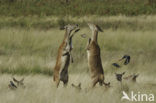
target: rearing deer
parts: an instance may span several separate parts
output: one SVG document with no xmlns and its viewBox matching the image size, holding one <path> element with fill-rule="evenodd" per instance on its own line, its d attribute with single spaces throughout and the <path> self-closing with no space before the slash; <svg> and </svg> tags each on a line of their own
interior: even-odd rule
<svg viewBox="0 0 156 103">
<path fill-rule="evenodd" d="M 65 84 L 63 85 L 66 86 L 68 82 L 68 68 L 71 60 L 72 61 L 73 61 L 71 53 L 72 49 L 72 38 L 76 32 L 80 30 L 78 26 L 79 25 L 67 25 L 62 29 L 65 29 L 65 33 L 64 38 L 62 43 L 59 47 L 57 57 L 56 63 L 54 69 L 54 75 L 53 79 L 56 83 L 57 88 L 59 86 L 59 82 L 61 81 Z M 74 30 L 75 30 L 73 34 L 72 31 Z"/>
<path fill-rule="evenodd" d="M 92 37 L 90 38 L 89 39 L 87 46 L 87 51 L 88 61 L 88 65 L 91 72 L 92 83 L 92 87 L 93 87 L 98 83 L 102 86 L 103 84 L 107 86 L 111 83 L 105 83 L 104 80 L 104 73 L 101 59 L 100 48 L 98 44 L 98 31 L 103 32 L 101 28 L 99 26 L 89 23 L 88 24 L 88 25 L 92 32 Z"/>
</svg>

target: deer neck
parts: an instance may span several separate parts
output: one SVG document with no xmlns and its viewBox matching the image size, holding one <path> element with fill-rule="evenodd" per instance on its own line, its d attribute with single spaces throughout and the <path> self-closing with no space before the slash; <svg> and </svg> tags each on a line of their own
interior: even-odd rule
<svg viewBox="0 0 156 103">
<path fill-rule="evenodd" d="M 97 42 L 98 36 L 98 31 L 96 30 L 92 30 L 92 40 L 96 42 Z"/>
<path fill-rule="evenodd" d="M 67 28 L 65 31 L 64 39 L 63 42 L 67 42 L 69 38 L 71 31 L 70 32 Z"/>
</svg>

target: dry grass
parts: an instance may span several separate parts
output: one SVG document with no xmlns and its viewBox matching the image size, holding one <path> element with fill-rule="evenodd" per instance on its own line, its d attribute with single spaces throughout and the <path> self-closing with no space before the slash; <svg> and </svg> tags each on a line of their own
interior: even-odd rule
<svg viewBox="0 0 156 103">
<path fill-rule="evenodd" d="M 52 69 L 54 66 L 58 47 L 61 42 L 62 38 L 63 38 L 64 32 L 57 29 L 54 29 L 46 31 L 41 31 L 33 29 L 32 30 L 14 29 L 1 29 L 0 32 L 0 73 L 23 74 L 40 73 L 45 74 L 52 75 Z M 132 58 L 131 64 L 121 70 L 127 70 L 132 72 L 135 71 L 143 73 L 148 74 L 155 72 L 155 63 L 156 55 L 155 57 L 156 47 L 156 39 L 155 30 L 151 31 L 135 31 L 119 29 L 115 31 L 108 29 L 103 31 L 105 32 L 99 34 L 99 44 L 101 48 L 101 54 L 104 68 L 106 72 L 110 72 L 111 66 L 110 68 L 111 63 L 112 63 L 120 58 L 125 54 L 129 54 Z M 73 39 L 73 44 L 74 50 L 73 48 L 74 63 L 70 67 L 70 72 L 75 73 L 79 73 L 83 72 L 88 73 L 86 54 L 86 44 L 88 40 L 87 38 L 90 37 L 90 30 L 87 28 L 83 28 Z M 84 33 L 88 36 L 85 40 L 79 36 Z M 78 65 L 81 64 L 81 67 Z"/>
<path fill-rule="evenodd" d="M 156 68 L 156 40 L 155 29 L 138 29 L 136 30 L 119 28 L 115 30 L 111 28 L 106 30 L 106 28 L 103 33 L 99 33 L 99 44 L 101 48 L 101 55 L 104 69 L 105 73 L 105 78 L 106 82 L 111 81 L 111 88 L 100 87 L 97 85 L 94 89 L 90 89 L 90 85 L 91 81 L 89 75 L 89 70 L 87 65 L 86 52 L 85 48 L 87 41 L 90 36 L 90 32 L 89 28 L 81 28 L 81 30 L 73 39 L 73 51 L 74 63 L 70 65 L 69 70 L 69 84 L 65 89 L 62 84 L 56 89 L 52 80 L 52 69 L 54 66 L 58 47 L 63 37 L 64 31 L 61 31 L 55 28 L 56 29 L 45 30 L 33 29 L 5 28 L 0 29 L 0 89 L 0 102 L 3 103 L 44 103 L 85 103 L 121 103 L 120 99 L 122 95 L 123 90 L 129 93 L 131 91 L 145 93 L 152 93 L 156 94 L 156 81 L 155 76 Z M 120 83 L 116 81 L 114 73 L 117 72 L 119 73 L 125 71 L 126 71 L 126 76 L 134 73 L 138 73 L 140 74 L 136 84 L 129 81 L 123 81 L 122 89 Z M 19 78 L 25 77 L 25 82 L 26 88 L 13 91 L 8 88 L 8 84 L 12 76 Z M 118 19 L 119 20 L 124 19 L 122 20 L 135 22 L 137 20 L 144 25 L 144 27 L 150 28 L 150 26 L 145 24 L 155 21 L 155 15 L 150 21 L 150 16 L 148 16 L 148 21 L 143 17 L 140 19 L 134 17 L 122 17 L 118 16 L 117 18 L 106 18 L 111 21 Z M 111 64 L 121 58 L 124 54 L 128 54 L 131 56 L 131 60 L 130 64 L 119 69 L 112 68 Z M 71 85 L 72 83 L 77 84 L 81 82 L 82 84 L 82 90 L 80 91 L 75 90 Z M 85 33 L 88 37 L 84 39 L 79 36 Z M 87 20 L 91 20 L 90 18 Z M 127 101 L 123 102 L 127 103 Z"/>
<path fill-rule="evenodd" d="M 124 90 L 128 93 L 131 91 L 145 93 L 151 93 L 156 94 L 156 83 L 155 85 L 156 79 L 155 80 L 154 77 L 147 75 L 149 76 L 142 75 L 138 78 L 138 82 L 136 83 L 129 82 L 123 81 L 122 89 L 120 83 L 115 80 L 115 76 L 113 75 L 106 76 L 107 80 L 111 81 L 111 86 L 113 87 L 108 88 L 96 86 L 94 89 L 90 89 L 90 79 L 88 74 L 78 74 L 74 75 L 70 75 L 70 81 L 67 87 L 65 89 L 61 83 L 60 88 L 56 89 L 56 88 L 53 81 L 52 82 L 52 77 L 49 77 L 41 75 L 17 76 L 13 76 L 19 78 L 25 77 L 25 81 L 26 88 L 24 89 L 20 88 L 16 90 L 10 90 L 7 85 L 11 79 L 12 75 L 4 75 L 0 76 L 0 85 L 1 83 L 0 90 L 0 97 L 1 103 L 29 103 L 80 103 L 105 103 L 103 102 L 112 103 L 121 103 L 120 99 L 122 95 L 122 91 Z M 82 90 L 80 91 L 77 90 L 71 86 L 71 83 L 78 84 L 80 81 L 82 84 Z M 129 103 L 126 101 L 122 102 L 125 103 Z"/>
</svg>

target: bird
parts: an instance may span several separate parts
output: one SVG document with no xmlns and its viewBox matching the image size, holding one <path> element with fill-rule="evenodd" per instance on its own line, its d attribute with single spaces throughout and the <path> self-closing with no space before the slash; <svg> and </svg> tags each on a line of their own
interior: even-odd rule
<svg viewBox="0 0 156 103">
<path fill-rule="evenodd" d="M 130 61 L 131 57 L 129 55 L 124 55 L 120 60 L 119 58 L 118 63 L 112 63 L 113 66 L 117 68 L 121 68 L 123 66 L 121 65 L 126 65 L 130 63 Z"/>
</svg>

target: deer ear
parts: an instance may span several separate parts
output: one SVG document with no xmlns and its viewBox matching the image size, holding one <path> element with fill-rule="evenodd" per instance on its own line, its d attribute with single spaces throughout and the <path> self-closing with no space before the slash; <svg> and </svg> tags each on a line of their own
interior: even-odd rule
<svg viewBox="0 0 156 103">
<path fill-rule="evenodd" d="M 79 28 L 74 31 L 77 32 L 80 30 L 80 29 Z"/>
<path fill-rule="evenodd" d="M 74 87 L 74 86 L 73 82 L 71 85 Z"/>
<path fill-rule="evenodd" d="M 24 81 L 24 78 L 23 78 L 19 81 L 22 82 Z"/>
<path fill-rule="evenodd" d="M 122 75 L 123 75 L 127 72 L 123 72 Z"/>
<path fill-rule="evenodd" d="M 96 26 L 98 30 L 98 31 L 103 32 L 103 31 L 97 24 Z"/>
<path fill-rule="evenodd" d="M 12 77 L 13 81 L 18 83 L 19 81 L 13 77 L 13 79 Z"/>
<path fill-rule="evenodd" d="M 81 87 L 81 83 L 79 83 L 78 87 Z"/>
<path fill-rule="evenodd" d="M 138 77 L 139 75 L 140 74 L 135 75 Z"/>
</svg>

